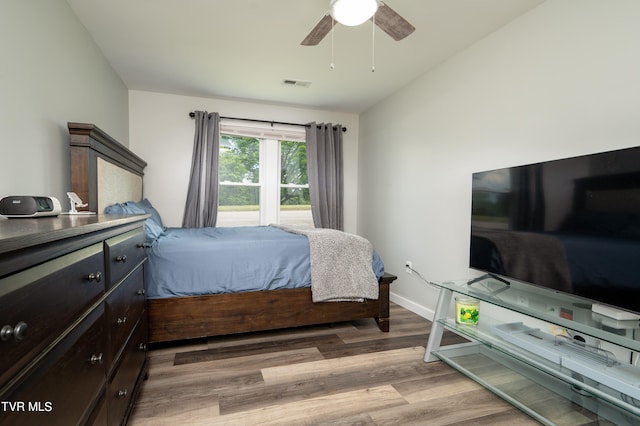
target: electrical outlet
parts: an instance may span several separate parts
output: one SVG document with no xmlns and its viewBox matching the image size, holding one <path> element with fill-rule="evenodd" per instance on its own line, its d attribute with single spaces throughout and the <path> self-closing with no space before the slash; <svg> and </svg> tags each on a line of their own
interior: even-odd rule
<svg viewBox="0 0 640 426">
<path fill-rule="evenodd" d="M 411 274 L 413 273 L 412 267 L 412 261 L 407 260 L 406 262 L 405 260 L 405 269 L 406 273 Z"/>
</svg>

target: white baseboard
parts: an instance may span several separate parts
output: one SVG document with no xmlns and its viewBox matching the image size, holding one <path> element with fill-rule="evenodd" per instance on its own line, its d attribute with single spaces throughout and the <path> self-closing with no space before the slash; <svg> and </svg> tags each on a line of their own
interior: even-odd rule
<svg viewBox="0 0 640 426">
<path fill-rule="evenodd" d="M 434 311 L 396 294 L 390 291 L 390 301 L 397 304 L 422 317 L 431 321 L 433 321 L 434 315 Z"/>
</svg>

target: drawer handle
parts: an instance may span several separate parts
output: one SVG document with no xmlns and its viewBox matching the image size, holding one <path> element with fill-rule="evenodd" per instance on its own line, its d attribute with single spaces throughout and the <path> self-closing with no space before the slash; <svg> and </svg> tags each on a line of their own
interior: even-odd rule
<svg viewBox="0 0 640 426">
<path fill-rule="evenodd" d="M 0 330 L 0 341 L 6 341 L 10 340 L 12 335 L 16 342 L 18 342 L 26 338 L 27 336 L 28 325 L 25 322 L 21 321 L 14 327 L 7 325 L 3 326 Z"/>
<path fill-rule="evenodd" d="M 141 351 L 145 351 L 147 348 L 147 347 L 146 343 L 140 343 L 139 348 L 137 348 Z"/>
<path fill-rule="evenodd" d="M 126 263 L 127 258 L 126 255 L 119 255 L 121 256 L 117 256 L 115 260 L 117 262 Z"/>
<path fill-rule="evenodd" d="M 100 282 L 102 277 L 101 271 L 100 273 L 99 271 L 95 273 L 91 273 L 88 275 L 88 279 L 89 281 L 93 281 Z"/>
<path fill-rule="evenodd" d="M 137 295 L 143 295 L 141 296 L 145 295 L 146 291 L 145 293 L 145 289 L 141 289 L 137 291 Z"/>
<path fill-rule="evenodd" d="M 102 364 L 103 360 L 103 353 L 101 353 L 97 355 L 91 355 L 90 359 L 90 363 L 92 364 L 96 364 L 97 363 Z"/>
<path fill-rule="evenodd" d="M 118 318 L 117 320 L 117 324 L 120 325 L 125 325 L 127 320 L 127 317 L 126 316 L 122 318 Z"/>
<path fill-rule="evenodd" d="M 118 397 L 123 398 L 127 396 L 128 392 L 128 390 L 126 389 L 122 390 L 119 390 L 117 394 Z"/>
</svg>

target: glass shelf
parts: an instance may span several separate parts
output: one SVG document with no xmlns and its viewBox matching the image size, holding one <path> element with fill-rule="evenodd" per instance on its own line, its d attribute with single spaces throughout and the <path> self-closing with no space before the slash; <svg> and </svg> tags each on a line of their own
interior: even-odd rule
<svg viewBox="0 0 640 426">
<path fill-rule="evenodd" d="M 474 343 L 467 346 L 458 345 L 454 348 L 444 347 L 435 353 L 438 358 L 537 420 L 546 425 L 575 424 L 602 424 L 602 420 L 606 419 L 616 425 L 637 425 L 640 417 L 604 399 L 597 398 L 582 390 L 585 383 L 575 386 L 529 365 L 520 363 L 502 352 L 493 350 L 480 343 Z"/>
<path fill-rule="evenodd" d="M 635 351 L 640 353 L 640 341 L 634 338 L 635 330 L 640 330 L 640 321 L 636 320 L 621 321 L 591 312 L 590 302 L 578 297 L 516 282 L 507 285 L 497 280 L 489 278 L 469 285 L 466 281 L 432 282 L 435 286 L 448 289 L 456 293 L 466 295 L 500 307 L 564 327 L 607 342 Z"/>
<path fill-rule="evenodd" d="M 640 351 L 640 342 L 634 339 L 635 331 L 639 328 L 638 321 L 617 321 L 591 312 L 591 306 L 583 299 L 516 282 L 508 286 L 492 278 L 468 285 L 466 281 L 432 283 L 441 289 L 425 355 L 426 362 L 439 359 L 461 372 L 544 424 L 575 424 L 596 423 L 602 418 L 617 424 L 640 425 L 640 368 L 631 366 L 626 359 L 619 363 L 610 352 L 599 348 L 578 344 L 573 340 L 525 325 L 526 321 L 506 324 L 481 311 L 478 325 L 459 324 L 449 318 L 448 314 L 454 294 L 464 295 L 549 323 L 634 351 Z M 470 340 L 467 344 L 440 346 L 442 334 L 446 328 Z"/>
<path fill-rule="evenodd" d="M 494 326 L 504 323 L 484 314 L 477 326 L 461 325 L 449 320 L 437 320 L 448 329 L 466 338 L 479 343 L 493 351 L 482 351 L 486 357 L 488 353 L 495 354 L 501 360 L 509 359 L 512 365 L 516 362 L 526 364 L 526 368 L 537 373 L 528 375 L 538 378 L 538 382 L 544 385 L 553 377 L 556 384 L 550 388 L 556 392 L 561 391 L 560 395 L 570 400 L 579 389 L 583 396 L 587 394 L 604 401 L 611 406 L 611 410 L 615 407 L 623 412 L 638 416 L 636 420 L 640 420 L 640 402 L 616 390 L 590 379 L 586 378 L 563 366 L 508 342 L 498 336 L 492 331 Z M 469 355 L 468 351 L 444 347 L 436 351 L 435 355 L 444 360 L 443 356 L 452 359 L 461 353 Z M 591 351 L 588 349 L 582 349 L 586 353 Z"/>
</svg>

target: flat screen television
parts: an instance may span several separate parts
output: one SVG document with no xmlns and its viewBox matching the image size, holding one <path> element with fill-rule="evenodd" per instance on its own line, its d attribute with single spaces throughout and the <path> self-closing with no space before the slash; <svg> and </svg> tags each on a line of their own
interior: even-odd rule
<svg viewBox="0 0 640 426">
<path fill-rule="evenodd" d="M 470 267 L 499 278 L 515 280 L 579 296 L 585 299 L 640 314 L 640 147 L 636 147 L 551 161 L 473 173 L 470 255 Z"/>
</svg>

